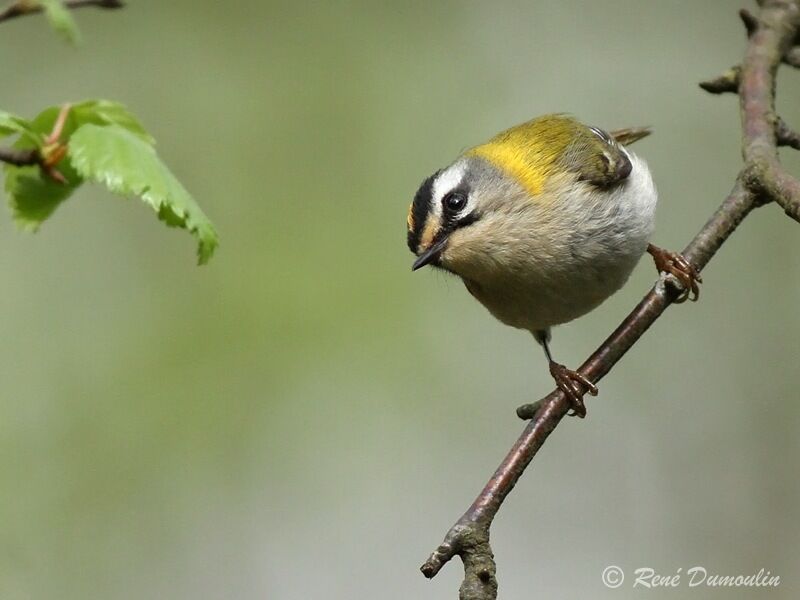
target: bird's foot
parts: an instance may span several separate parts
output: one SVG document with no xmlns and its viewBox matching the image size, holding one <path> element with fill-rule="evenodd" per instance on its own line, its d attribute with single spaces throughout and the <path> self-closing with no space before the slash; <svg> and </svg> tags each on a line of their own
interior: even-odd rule
<svg viewBox="0 0 800 600">
<path fill-rule="evenodd" d="M 578 416 L 582 418 L 586 416 L 586 408 L 583 399 L 584 394 L 587 392 L 595 397 L 598 393 L 598 389 L 594 384 L 581 374 L 551 360 L 549 366 L 550 373 L 554 379 L 557 386 L 565 395 L 571 406 L 570 416 Z"/>
<path fill-rule="evenodd" d="M 663 249 L 648 243 L 647 252 L 652 255 L 658 271 L 672 275 L 680 282 L 683 288 L 682 292 L 673 302 L 680 303 L 684 302 L 688 299 L 695 301 L 699 298 L 699 284 L 702 283 L 702 279 L 697 269 L 690 263 L 679 253 Z"/>
</svg>

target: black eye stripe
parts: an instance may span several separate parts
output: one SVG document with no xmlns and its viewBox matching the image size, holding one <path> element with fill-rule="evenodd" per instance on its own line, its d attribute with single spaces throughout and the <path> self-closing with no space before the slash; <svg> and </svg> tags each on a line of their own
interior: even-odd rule
<svg viewBox="0 0 800 600">
<path fill-rule="evenodd" d="M 478 220 L 479 216 L 475 210 L 468 214 L 463 214 L 469 203 L 469 195 L 471 191 L 467 184 L 462 184 L 446 193 L 438 203 L 441 207 L 441 222 L 435 242 L 456 229 L 470 225 Z M 407 243 L 412 252 L 417 253 L 421 239 L 422 233 L 435 206 L 435 199 L 433 195 L 433 185 L 442 171 L 438 171 L 422 182 L 415 195 L 411 206 L 409 226 L 407 234 Z"/>
<path fill-rule="evenodd" d="M 416 252 L 419 245 L 421 236 L 427 219 L 432 206 L 433 196 L 433 184 L 440 171 L 438 171 L 424 180 L 418 189 L 413 200 L 411 210 L 411 221 L 414 225 L 407 231 L 407 242 L 409 247 L 412 252 Z"/>
<path fill-rule="evenodd" d="M 465 227 L 474 223 L 479 220 L 479 216 L 476 211 L 474 211 L 466 215 L 457 221 L 456 226 L 458 228 Z"/>
</svg>

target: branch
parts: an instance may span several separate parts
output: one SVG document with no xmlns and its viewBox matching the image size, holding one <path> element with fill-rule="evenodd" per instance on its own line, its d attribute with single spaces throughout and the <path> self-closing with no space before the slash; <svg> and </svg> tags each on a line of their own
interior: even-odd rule
<svg viewBox="0 0 800 600">
<path fill-rule="evenodd" d="M 0 162 L 8 163 L 17 166 L 29 166 L 41 164 L 41 158 L 38 149 L 28 149 L 22 150 L 6 148 L 0 148 Z"/>
<path fill-rule="evenodd" d="M 748 38 L 752 36 L 753 34 L 758 28 L 760 24 L 757 17 L 750 12 L 749 10 L 745 9 L 740 9 L 739 15 L 745 27 Z"/>
<path fill-rule="evenodd" d="M 800 133 L 794 130 L 782 119 L 778 117 L 778 121 L 776 127 L 777 146 L 788 146 L 798 150 L 800 150 Z"/>
<path fill-rule="evenodd" d="M 734 76 L 741 99 L 743 151 L 745 163 L 730 194 L 684 250 L 683 256 L 700 270 L 707 264 L 746 216 L 756 207 L 775 199 L 790 215 L 799 218 L 787 208 L 800 198 L 796 180 L 783 171 L 777 160 L 777 144 L 781 136 L 774 112 L 774 78 L 778 65 L 789 50 L 800 25 L 800 0 L 759 0 L 762 9 L 758 17 L 742 16 L 748 30 L 748 45 L 741 71 Z M 460 600 L 494 600 L 497 596 L 496 567 L 489 542 L 490 527 L 503 502 L 549 435 L 570 409 L 563 392 L 554 391 L 536 403 L 520 407 L 517 412 L 521 418 L 531 419 L 498 468 L 470 507 L 445 536 L 443 543 L 435 550 L 421 568 L 426 577 L 433 578 L 449 560 L 458 554 L 463 561 L 465 574 L 460 590 Z M 617 328 L 577 371 L 593 382 L 598 382 L 610 370 L 682 292 L 667 279 L 661 279 Z"/>
<path fill-rule="evenodd" d="M 25 166 L 38 166 L 44 174 L 57 183 L 66 184 L 67 180 L 63 174 L 56 168 L 57 164 L 66 156 L 67 150 L 66 144 L 55 142 L 43 152 L 36 148 L 26 149 L 0 148 L 0 161 L 9 164 L 20 167 Z"/>
<path fill-rule="evenodd" d="M 738 65 L 733 67 L 721 75 L 713 79 L 707 80 L 699 83 L 699 86 L 706 91 L 713 94 L 732 93 L 738 93 L 741 71 L 741 69 Z"/>
<path fill-rule="evenodd" d="M 779 163 L 777 147 L 777 128 L 779 120 L 775 112 L 775 74 L 780 63 L 791 49 L 800 24 L 800 3 L 796 0 L 774 0 L 765 3 L 759 19 L 759 26 L 750 38 L 741 70 L 740 93 L 740 103 L 743 135 L 742 152 L 745 163 L 743 178 L 747 186 L 755 193 L 777 202 L 790 217 L 800 222 L 800 182 L 785 171 Z"/>
<path fill-rule="evenodd" d="M 30 0 L 18 0 L 11 4 L 0 12 L 0 22 L 6 21 L 18 17 L 38 13 L 43 11 L 42 5 L 38 2 Z M 123 0 L 65 0 L 63 3 L 66 8 L 71 9 L 75 9 L 87 7 L 93 7 L 105 9 L 117 9 L 125 7 Z"/>
<path fill-rule="evenodd" d="M 55 167 L 67 155 L 67 144 L 59 141 L 71 107 L 70 103 L 65 103 L 61 108 L 51 132 L 44 140 L 46 145 L 42 148 L 23 149 L 5 148 L 0 147 L 0 162 L 18 166 L 29 166 L 38 165 L 45 174 L 55 181 L 62 184 L 67 182 L 66 178 Z"/>
</svg>

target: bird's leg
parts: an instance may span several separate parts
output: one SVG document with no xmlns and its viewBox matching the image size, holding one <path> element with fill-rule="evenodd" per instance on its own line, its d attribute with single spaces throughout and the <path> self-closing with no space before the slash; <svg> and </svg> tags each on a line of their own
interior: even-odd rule
<svg viewBox="0 0 800 600">
<path fill-rule="evenodd" d="M 549 331 L 537 331 L 534 335 L 536 339 L 542 346 L 548 360 L 550 373 L 559 389 L 564 393 L 571 406 L 570 416 L 578 416 L 582 418 L 586 416 L 586 409 L 583 397 L 586 392 L 592 395 L 598 395 L 598 389 L 590 380 L 581 374 L 553 360 L 548 344 L 549 336 Z"/>
<path fill-rule="evenodd" d="M 652 255 L 658 271 L 673 275 L 683 285 L 683 290 L 679 296 L 673 301 L 680 304 L 688 299 L 695 301 L 699 298 L 699 284 L 702 283 L 702 278 L 696 268 L 690 263 L 679 253 L 662 249 L 652 244 L 648 244 L 647 248 L 647 252 Z"/>
</svg>

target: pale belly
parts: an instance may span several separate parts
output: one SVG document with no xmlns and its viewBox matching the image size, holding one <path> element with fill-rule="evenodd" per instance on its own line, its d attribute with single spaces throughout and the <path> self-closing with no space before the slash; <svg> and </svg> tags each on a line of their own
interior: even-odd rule
<svg viewBox="0 0 800 600">
<path fill-rule="evenodd" d="M 591 311 L 622 287 L 645 250 L 643 245 L 640 250 L 623 257 L 616 257 L 613 262 L 599 260 L 592 264 L 573 265 L 573 268 L 556 276 L 545 279 L 522 268 L 490 282 L 479 283 L 475 281 L 464 279 L 467 289 L 479 301 L 500 321 L 510 326 L 534 332 L 571 321 Z"/>
</svg>

